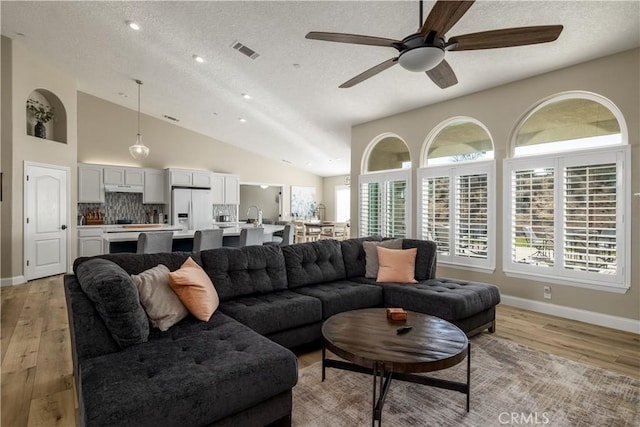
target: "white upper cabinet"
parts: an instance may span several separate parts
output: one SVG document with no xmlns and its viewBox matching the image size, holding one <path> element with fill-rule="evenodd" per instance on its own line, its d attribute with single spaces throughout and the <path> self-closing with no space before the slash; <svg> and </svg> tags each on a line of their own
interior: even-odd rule
<svg viewBox="0 0 640 427">
<path fill-rule="evenodd" d="M 207 171 L 173 169 L 169 169 L 170 181 L 170 186 L 196 187 L 201 188 L 211 188 L 212 184 L 212 173 Z"/>
<path fill-rule="evenodd" d="M 78 165 L 78 203 L 104 203 L 105 199 L 103 176 L 103 167 L 96 165 Z"/>
<path fill-rule="evenodd" d="M 235 175 L 217 174 L 213 174 L 212 179 L 212 189 L 214 201 L 213 204 L 239 204 L 239 176 Z"/>
<path fill-rule="evenodd" d="M 144 185 L 144 174 L 142 169 L 136 168 L 117 167 L 105 166 L 103 168 L 104 180 L 104 184 L 109 185 Z"/>
<path fill-rule="evenodd" d="M 144 169 L 144 181 L 143 204 L 166 204 L 165 173 L 163 170 L 162 170 Z"/>
</svg>

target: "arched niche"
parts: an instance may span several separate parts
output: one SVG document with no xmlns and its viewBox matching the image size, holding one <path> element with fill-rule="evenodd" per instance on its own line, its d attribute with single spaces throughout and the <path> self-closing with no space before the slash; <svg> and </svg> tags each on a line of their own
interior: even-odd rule
<svg viewBox="0 0 640 427">
<path fill-rule="evenodd" d="M 35 137 L 34 129 L 37 121 L 34 115 L 26 106 L 28 100 L 33 100 L 43 105 L 47 108 L 53 108 L 54 114 L 51 120 L 44 124 L 46 132 L 46 140 L 49 140 L 61 143 L 67 143 L 67 116 L 65 107 L 61 100 L 52 92 L 43 88 L 39 88 L 32 91 L 25 102 L 26 122 L 26 134 Z"/>
<path fill-rule="evenodd" d="M 407 169 L 411 168 L 411 161 L 409 149 L 406 143 L 399 137 L 393 134 L 384 134 L 379 136 L 371 142 L 363 157 L 362 168 L 363 173 L 388 170 Z"/>
</svg>

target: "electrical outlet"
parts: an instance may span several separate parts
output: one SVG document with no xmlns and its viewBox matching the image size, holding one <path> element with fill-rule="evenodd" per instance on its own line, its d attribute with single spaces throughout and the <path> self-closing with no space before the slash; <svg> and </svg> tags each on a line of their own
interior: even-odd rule
<svg viewBox="0 0 640 427">
<path fill-rule="evenodd" d="M 545 299 L 551 299 L 551 287 L 549 286 L 544 286 L 543 290 L 544 294 L 543 295 Z"/>
</svg>

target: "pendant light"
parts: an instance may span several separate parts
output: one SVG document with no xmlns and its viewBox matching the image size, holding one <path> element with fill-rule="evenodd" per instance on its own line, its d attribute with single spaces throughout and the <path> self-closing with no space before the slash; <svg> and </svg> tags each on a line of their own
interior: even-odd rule
<svg viewBox="0 0 640 427">
<path fill-rule="evenodd" d="M 143 83 L 139 80 L 134 80 L 138 85 L 138 99 L 137 122 L 137 136 L 136 143 L 129 147 L 129 151 L 132 157 L 137 160 L 141 160 L 145 158 L 149 155 L 150 149 L 142 143 L 142 137 L 140 131 L 140 87 Z"/>
</svg>

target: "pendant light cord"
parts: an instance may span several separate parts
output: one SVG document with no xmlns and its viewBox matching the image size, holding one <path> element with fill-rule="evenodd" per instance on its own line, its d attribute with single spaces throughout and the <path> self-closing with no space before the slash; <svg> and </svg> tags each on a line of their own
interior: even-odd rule
<svg viewBox="0 0 640 427">
<path fill-rule="evenodd" d="M 138 130 L 137 135 L 140 136 L 140 90 L 142 83 L 140 80 L 136 80 L 136 82 L 138 85 L 138 99 L 137 124 L 137 128 Z"/>
</svg>

